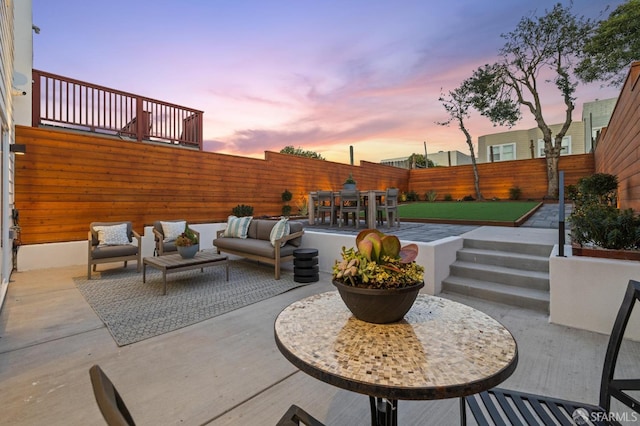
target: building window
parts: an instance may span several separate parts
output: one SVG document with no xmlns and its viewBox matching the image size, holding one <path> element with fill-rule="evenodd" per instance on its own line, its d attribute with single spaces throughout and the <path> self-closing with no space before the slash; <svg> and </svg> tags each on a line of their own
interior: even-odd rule
<svg viewBox="0 0 640 426">
<path fill-rule="evenodd" d="M 571 136 L 565 136 L 562 141 L 561 150 L 561 155 L 570 155 L 571 153 Z M 539 138 L 538 143 L 538 157 L 545 157 L 544 148 L 544 140 Z"/>
<path fill-rule="evenodd" d="M 515 143 L 508 143 L 510 144 L 494 145 L 487 147 L 487 155 L 490 162 L 494 162 L 512 160 L 516 160 L 515 147 Z"/>
</svg>

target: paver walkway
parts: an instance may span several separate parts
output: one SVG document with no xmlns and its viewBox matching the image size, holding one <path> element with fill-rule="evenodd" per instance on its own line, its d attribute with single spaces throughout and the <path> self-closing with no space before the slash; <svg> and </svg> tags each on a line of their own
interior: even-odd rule
<svg viewBox="0 0 640 426">
<path fill-rule="evenodd" d="M 385 226 L 378 227 L 382 232 L 395 235 L 402 240 L 406 240 L 424 242 L 429 242 L 452 236 L 458 236 L 482 227 L 475 225 L 457 225 L 426 223 L 406 222 L 401 222 L 400 229 L 393 227 L 389 229 Z M 543 204 L 526 223 L 521 226 L 521 228 L 533 228 L 558 229 L 559 209 L 559 204 Z M 352 226 L 343 226 L 343 227 L 323 225 L 309 225 L 307 220 L 303 221 L 306 230 L 313 231 L 352 235 L 356 235 L 365 228 L 361 227 L 356 229 Z M 572 204 L 565 204 L 565 222 L 572 210 Z M 509 229 L 515 230 L 515 228 L 504 227 L 505 231 Z M 567 230 L 570 224 L 565 223 Z"/>
</svg>

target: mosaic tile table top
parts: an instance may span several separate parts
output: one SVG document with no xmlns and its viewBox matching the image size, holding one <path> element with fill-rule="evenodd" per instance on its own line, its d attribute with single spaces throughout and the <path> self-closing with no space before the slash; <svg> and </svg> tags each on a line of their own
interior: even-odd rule
<svg viewBox="0 0 640 426">
<path fill-rule="evenodd" d="M 392 324 L 374 324 L 361 321 L 352 316 L 335 290 L 310 297 L 293 303 L 282 311 L 276 319 L 274 328 L 276 342 L 280 350 L 287 359 L 307 374 L 338 387 L 372 396 L 396 399 L 438 399 L 465 396 L 496 386 L 512 374 L 517 364 L 517 345 L 511 333 L 501 324 L 486 314 L 468 306 L 438 297 L 421 294 L 403 320 Z"/>
</svg>

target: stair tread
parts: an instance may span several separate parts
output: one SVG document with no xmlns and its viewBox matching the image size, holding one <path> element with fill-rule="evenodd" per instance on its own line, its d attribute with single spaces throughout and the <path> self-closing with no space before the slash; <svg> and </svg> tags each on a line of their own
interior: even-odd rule
<svg viewBox="0 0 640 426">
<path fill-rule="evenodd" d="M 504 251 L 486 249 L 472 248 L 467 248 L 465 247 L 458 251 L 471 254 L 486 255 L 490 255 L 521 259 L 527 259 L 544 261 L 548 261 L 549 257 L 523 253 Z"/>
<path fill-rule="evenodd" d="M 455 266 L 460 267 L 479 270 L 497 272 L 507 274 L 531 277 L 539 278 L 544 279 L 549 279 L 549 273 L 547 272 L 536 271 L 513 268 L 488 264 L 475 263 L 461 260 L 457 260 L 450 266 Z"/>
<path fill-rule="evenodd" d="M 502 293 L 520 297 L 548 302 L 550 299 L 549 292 L 530 288 L 526 288 L 504 284 L 491 282 L 470 278 L 454 276 L 448 276 L 443 282 L 443 286 L 447 284 L 468 286 L 497 293 Z"/>
<path fill-rule="evenodd" d="M 551 253 L 553 246 L 548 244 L 540 243 L 516 242 L 510 241 L 503 241 L 485 240 L 465 238 L 464 241 L 464 248 L 470 248 L 501 251 L 506 251 L 513 253 L 531 254 L 531 251 L 542 251 L 546 253 L 545 256 Z M 469 247 L 471 246 L 480 246 L 478 247 Z"/>
</svg>

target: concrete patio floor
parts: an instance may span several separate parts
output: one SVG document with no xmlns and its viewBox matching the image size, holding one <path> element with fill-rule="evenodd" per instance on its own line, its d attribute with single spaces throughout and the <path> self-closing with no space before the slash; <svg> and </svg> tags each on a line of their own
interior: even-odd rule
<svg viewBox="0 0 640 426">
<path fill-rule="evenodd" d="M 118 347 L 108 331 L 76 288 L 72 278 L 86 274 L 86 265 L 14 273 L 0 318 L 0 425 L 104 425 L 93 396 L 88 372 L 90 365 L 99 364 L 114 382 L 128 405 L 138 425 L 274 425 L 291 404 L 297 404 L 328 425 L 366 425 L 370 422 L 367 396 L 338 389 L 300 372 L 281 355 L 274 342 L 273 323 L 278 313 L 289 304 L 304 297 L 333 289 L 328 274 L 322 273 L 318 282 L 185 328 L 123 347 Z M 519 362 L 516 371 L 502 386 L 508 388 L 597 403 L 601 369 L 608 336 L 550 324 L 547 316 L 539 312 L 452 295 L 440 294 L 445 297 L 474 307 L 494 317 L 510 330 L 518 342 Z M 434 401 L 400 401 L 399 422 L 405 425 L 459 425 L 458 400 Z M 640 363 L 640 343 L 624 342 L 617 371 L 619 375 L 637 374 Z M 121 265 L 102 265 L 98 271 Z M 548 229 L 534 230 L 548 236 Z M 511 234 L 513 238 L 521 238 L 520 231 Z M 483 233 L 497 235 L 491 228 Z"/>
</svg>

